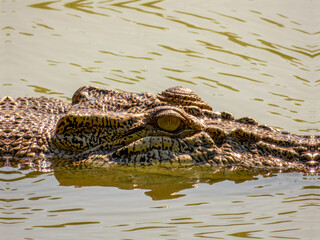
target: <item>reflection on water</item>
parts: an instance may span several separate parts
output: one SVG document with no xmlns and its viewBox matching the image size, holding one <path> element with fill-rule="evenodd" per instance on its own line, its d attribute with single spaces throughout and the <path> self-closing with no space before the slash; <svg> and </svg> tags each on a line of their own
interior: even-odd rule
<svg viewBox="0 0 320 240">
<path fill-rule="evenodd" d="M 133 170 L 132 167 L 120 167 L 118 168 L 104 169 L 68 171 L 55 171 L 54 175 L 62 186 L 76 186 L 80 187 L 89 186 L 93 186 L 116 187 L 120 189 L 130 190 L 137 189 L 147 189 L 151 191 L 145 192 L 145 194 L 155 200 L 159 200 L 172 199 L 184 196 L 184 194 L 179 194 L 179 192 L 186 189 L 193 188 L 199 183 L 204 183 L 213 184 L 221 181 L 230 180 L 238 183 L 254 179 L 259 173 L 245 172 L 235 172 L 221 171 L 214 173 L 208 170 L 207 171 L 184 169 L 186 170 L 178 169 L 165 169 L 159 168 L 151 170 L 138 168 Z"/>
<path fill-rule="evenodd" d="M 181 85 L 191 88 L 217 110 L 233 112 L 237 117 L 250 116 L 257 118 L 260 122 L 300 134 L 319 134 L 319 99 L 317 95 L 319 87 L 319 65 L 316 60 L 319 55 L 319 45 L 317 41 L 318 30 L 315 21 L 308 21 L 315 18 L 319 3 L 284 0 L 280 2 L 276 1 L 240 1 L 225 2 L 200 1 L 146 1 L 142 0 L 126 1 L 113 0 L 109 1 L 44 1 L 32 0 L 27 3 L 19 1 L 2 1 L 0 16 L 2 39 L 0 45 L 6 56 L 0 70 L 2 78 L 0 95 L 22 96 L 32 96 L 49 95 L 70 100 L 73 93 L 79 86 L 93 84 L 120 90 L 159 92 L 170 86 Z"/>
<path fill-rule="evenodd" d="M 74 171 L 60 170 L 53 173 L 44 173 L 18 170 L 14 168 L 5 167 L 0 170 L 0 228 L 6 239 L 55 239 L 59 238 L 76 239 L 99 239 L 103 238 L 114 239 L 158 239 L 166 235 L 165 239 L 189 239 L 197 237 L 219 239 L 230 239 L 234 237 L 268 239 L 314 239 L 318 236 L 320 187 L 316 176 L 309 177 L 298 174 L 254 174 L 228 173 L 215 175 L 202 172 L 176 172 L 170 175 L 164 172 L 152 173 L 142 173 L 138 169 L 108 170 L 80 170 Z"/>
</svg>

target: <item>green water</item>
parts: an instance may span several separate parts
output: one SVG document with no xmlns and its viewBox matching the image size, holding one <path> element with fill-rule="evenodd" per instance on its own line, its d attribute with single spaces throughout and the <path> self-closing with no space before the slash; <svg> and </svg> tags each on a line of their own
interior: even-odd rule
<svg viewBox="0 0 320 240">
<path fill-rule="evenodd" d="M 181 85 L 192 89 L 217 111 L 229 111 L 237 117 L 250 116 L 265 124 L 299 134 L 319 134 L 320 130 L 318 59 L 319 51 L 318 37 L 319 33 L 317 17 L 320 5 L 317 1 L 275 0 L 250 1 L 246 0 L 160 1 L 87 1 L 83 0 L 71 1 L 1 0 L 0 8 L 0 96 L 46 96 L 69 100 L 79 86 L 90 85 L 128 91 L 157 93 L 176 85 Z M 319 180 L 317 176 L 310 177 L 292 173 L 235 175 L 194 172 L 184 173 L 141 172 L 134 170 L 113 170 L 59 171 L 52 173 L 39 173 L 6 167 L 0 169 L 0 238 L 11 239 L 210 239 L 317 239 L 319 235 Z"/>
<path fill-rule="evenodd" d="M 250 174 L 246 176 L 240 174 L 200 178 L 196 173 L 169 175 L 157 173 L 141 173 L 137 171 L 88 170 L 76 171 L 58 171 L 54 173 L 37 173 L 6 168 L 0 172 L 1 209 L 0 222 L 1 234 L 7 239 L 198 239 L 236 239 L 240 238 L 267 239 L 318 239 L 320 189 L 318 177 L 308 177 L 301 174 L 267 174 L 255 176 Z"/>
</svg>

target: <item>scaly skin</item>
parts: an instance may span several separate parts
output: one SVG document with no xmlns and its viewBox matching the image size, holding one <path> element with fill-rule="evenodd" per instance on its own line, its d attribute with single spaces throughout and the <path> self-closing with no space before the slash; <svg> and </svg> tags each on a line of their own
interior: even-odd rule
<svg viewBox="0 0 320 240">
<path fill-rule="evenodd" d="M 49 160 L 53 163 L 61 161 L 89 166 L 107 166 L 111 164 L 125 164 L 146 165 L 156 163 L 164 164 L 168 163 L 178 166 L 203 165 L 215 167 L 225 166 L 234 167 L 243 167 L 247 169 L 272 168 L 287 170 L 315 172 L 319 171 L 320 151 L 320 141 L 319 136 L 301 136 L 277 130 L 270 127 L 258 124 L 256 120 L 249 117 L 236 119 L 228 112 L 213 112 L 210 106 L 189 89 L 181 87 L 170 88 L 155 96 L 148 93 L 138 93 L 120 92 L 87 86 L 81 88 L 75 92 L 71 104 L 50 98 L 23 98 L 13 99 L 7 96 L 0 101 L 0 159 L 3 165 L 12 165 L 26 163 L 33 166 Z"/>
</svg>

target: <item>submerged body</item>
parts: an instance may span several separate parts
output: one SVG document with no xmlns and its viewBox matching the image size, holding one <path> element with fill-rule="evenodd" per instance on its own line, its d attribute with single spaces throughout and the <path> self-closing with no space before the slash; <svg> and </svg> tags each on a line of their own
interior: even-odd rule
<svg viewBox="0 0 320 240">
<path fill-rule="evenodd" d="M 264 125 L 259 125 L 256 120 L 249 117 L 236 119 L 228 112 L 214 112 L 210 106 L 189 89 L 181 87 L 169 88 L 156 96 L 148 93 L 134 93 L 113 91 L 90 86 L 80 88 L 75 92 L 71 104 L 50 98 L 21 98 L 13 99 L 7 96 L 0 100 L 0 158 L 1 166 L 6 165 L 26 164 L 36 166 L 48 160 L 53 163 L 62 160 L 71 163 L 78 163 L 95 166 L 104 166 L 112 164 L 138 164 L 167 163 L 179 165 L 206 165 L 214 167 L 225 166 L 232 167 L 239 166 L 246 168 L 273 168 L 300 171 L 310 171 L 315 172 L 319 170 L 320 152 L 320 136 L 302 136 L 280 131 Z"/>
</svg>

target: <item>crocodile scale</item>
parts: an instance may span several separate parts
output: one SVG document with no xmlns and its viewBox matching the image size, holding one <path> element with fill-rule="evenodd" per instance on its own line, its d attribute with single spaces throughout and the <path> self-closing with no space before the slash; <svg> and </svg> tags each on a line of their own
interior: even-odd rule
<svg viewBox="0 0 320 240">
<path fill-rule="evenodd" d="M 71 104 L 64 101 L 46 97 L 34 98 L 17 98 L 5 97 L 0 100 L 0 166 L 10 165 L 15 166 L 25 164 L 30 166 L 40 164 L 45 161 L 59 161 L 78 162 L 94 166 L 106 166 L 112 164 L 128 164 L 141 165 L 169 163 L 201 165 L 206 165 L 214 167 L 225 166 L 233 167 L 240 166 L 247 168 L 266 168 L 289 169 L 297 171 L 319 171 L 320 153 L 320 136 L 297 135 L 275 129 L 258 123 L 255 119 L 248 117 L 236 119 L 229 112 L 216 112 L 194 92 L 184 87 L 172 87 L 158 94 L 121 92 L 89 86 L 85 86 L 77 90 L 73 95 Z"/>
</svg>

